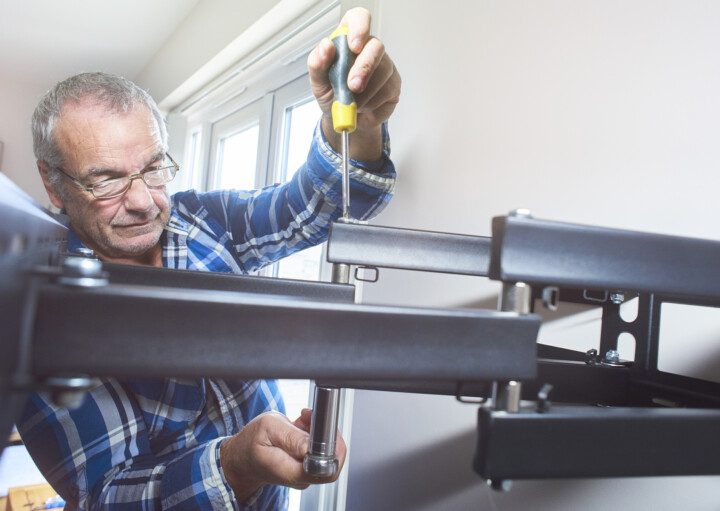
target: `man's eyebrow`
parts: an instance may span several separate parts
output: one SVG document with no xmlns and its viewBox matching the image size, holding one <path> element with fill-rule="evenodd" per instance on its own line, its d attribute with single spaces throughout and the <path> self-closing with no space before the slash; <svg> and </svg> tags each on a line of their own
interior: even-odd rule
<svg viewBox="0 0 720 511">
<path fill-rule="evenodd" d="M 88 177 L 92 177 L 106 175 L 116 175 L 124 173 L 116 169 L 106 168 L 93 168 L 88 171 Z M 161 159 L 165 156 L 165 150 L 160 150 L 150 158 L 149 158 L 143 168 L 144 169 Z"/>
<path fill-rule="evenodd" d="M 93 168 L 88 171 L 88 176 L 92 176 L 107 175 L 117 174 L 121 173 L 121 172 L 115 169 L 103 168 Z"/>
<path fill-rule="evenodd" d="M 145 166 L 145 168 L 162 159 L 163 159 L 166 153 L 164 149 L 160 149 L 149 161 Z"/>
</svg>

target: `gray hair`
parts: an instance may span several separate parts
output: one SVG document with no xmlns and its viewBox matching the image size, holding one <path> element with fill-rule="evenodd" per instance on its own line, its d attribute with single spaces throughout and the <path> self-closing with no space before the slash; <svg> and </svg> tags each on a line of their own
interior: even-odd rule
<svg viewBox="0 0 720 511">
<path fill-rule="evenodd" d="M 125 78 L 100 72 L 78 74 L 58 83 L 41 98 L 32 117 L 33 148 L 36 159 L 45 162 L 52 169 L 63 166 L 64 157 L 53 136 L 53 130 L 65 102 L 92 99 L 112 112 L 125 113 L 138 105 L 144 105 L 149 109 L 156 121 L 163 146 L 167 148 L 168 135 L 165 121 L 154 99 L 143 89 Z M 60 178 L 59 172 L 51 172 L 49 176 L 51 183 L 56 186 Z"/>
</svg>

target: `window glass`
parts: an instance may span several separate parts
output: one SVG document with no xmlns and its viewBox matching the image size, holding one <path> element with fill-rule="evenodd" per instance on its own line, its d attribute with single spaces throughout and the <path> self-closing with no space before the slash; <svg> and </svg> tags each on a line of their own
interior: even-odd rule
<svg viewBox="0 0 720 511">
<path fill-rule="evenodd" d="M 284 147 L 285 154 L 283 174 L 286 181 L 291 179 L 297 170 L 305 163 L 316 125 L 322 113 L 314 98 L 310 97 L 285 110 L 285 121 L 286 125 Z M 277 276 L 283 278 L 318 281 L 320 277 L 322 250 L 322 246 L 317 246 L 304 250 L 282 260 L 277 265 Z"/>
<path fill-rule="evenodd" d="M 286 140 L 286 159 L 285 172 L 286 180 L 290 180 L 296 171 L 306 160 L 315 127 L 322 113 L 314 98 L 311 97 L 303 102 L 286 110 L 286 121 L 288 124 Z"/>
<path fill-rule="evenodd" d="M 256 188 L 256 182 L 257 152 L 259 136 L 259 124 L 255 124 L 221 140 L 218 157 L 219 163 L 219 170 L 217 187 L 221 189 L 230 189 L 251 190 Z"/>
</svg>

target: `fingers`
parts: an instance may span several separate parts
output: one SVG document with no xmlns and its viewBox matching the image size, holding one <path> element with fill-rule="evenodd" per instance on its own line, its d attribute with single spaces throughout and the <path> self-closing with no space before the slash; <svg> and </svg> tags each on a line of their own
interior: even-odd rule
<svg viewBox="0 0 720 511">
<path fill-rule="evenodd" d="M 276 423 L 278 424 L 268 424 L 268 439 L 271 445 L 279 448 L 297 460 L 303 459 L 308 450 L 309 437 L 307 432 L 289 421 L 290 420 L 284 417 Z"/>
<path fill-rule="evenodd" d="M 378 39 L 373 37 L 368 40 L 361 52 L 357 55 L 355 63 L 350 70 L 348 77 L 348 85 L 353 92 L 357 93 L 361 93 L 365 88 L 376 69 L 381 62 L 385 53 L 384 44 Z"/>
<path fill-rule="evenodd" d="M 312 414 L 312 410 L 308 408 L 301 409 L 301 415 L 292 423 L 297 427 L 305 431 L 309 432 L 311 423 Z"/>
<path fill-rule="evenodd" d="M 359 54 L 363 49 L 370 36 L 371 16 L 370 12 L 363 8 L 354 8 L 347 11 L 340 22 L 340 26 L 344 25 L 348 25 L 348 43 L 350 48 L 354 53 Z"/>
<path fill-rule="evenodd" d="M 316 97 L 322 109 L 332 101 L 333 94 L 331 85 L 328 75 L 328 71 L 335 55 L 335 49 L 329 38 L 324 38 L 310 53 L 308 57 L 307 64 L 309 77 L 312 93 Z"/>
</svg>

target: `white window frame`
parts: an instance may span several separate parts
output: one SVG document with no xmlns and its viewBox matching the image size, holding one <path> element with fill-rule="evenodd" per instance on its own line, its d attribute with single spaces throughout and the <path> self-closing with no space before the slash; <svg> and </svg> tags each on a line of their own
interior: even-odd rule
<svg viewBox="0 0 720 511">
<path fill-rule="evenodd" d="M 265 176 L 268 174 L 268 154 L 269 148 L 271 112 L 273 97 L 269 94 L 245 106 L 222 119 L 212 124 L 210 136 L 211 140 L 210 155 L 205 178 L 206 190 L 217 189 L 220 185 L 220 177 L 217 171 L 217 166 L 223 147 L 224 140 L 233 135 L 243 131 L 256 124 L 260 126 L 256 159 L 256 171 L 254 180 L 254 187 L 262 186 L 266 180 Z"/>
</svg>

